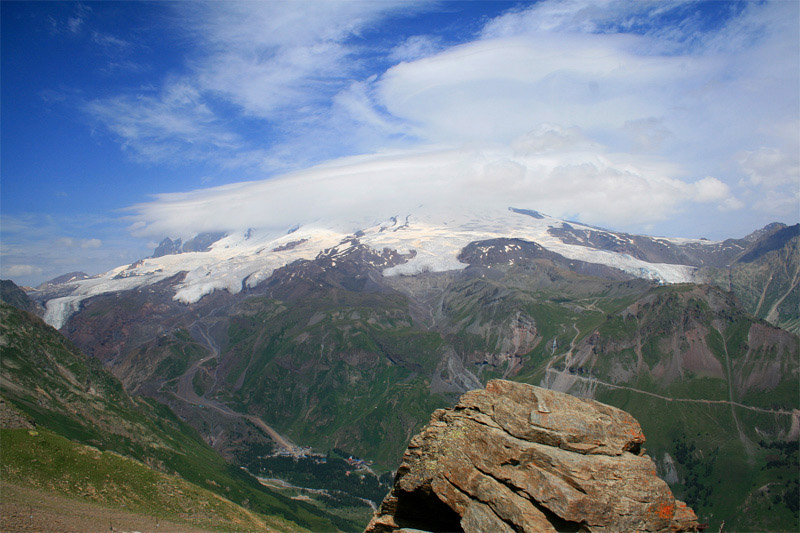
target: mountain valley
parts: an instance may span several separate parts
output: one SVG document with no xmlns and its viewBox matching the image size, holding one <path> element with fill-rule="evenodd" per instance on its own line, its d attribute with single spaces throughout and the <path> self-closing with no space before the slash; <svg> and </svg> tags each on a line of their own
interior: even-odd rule
<svg viewBox="0 0 800 533">
<path fill-rule="evenodd" d="M 800 347 L 798 343 L 798 228 L 775 223 L 745 238 L 718 242 L 633 236 L 559 220 L 533 211 L 514 209 L 491 216 L 482 212 L 462 218 L 422 212 L 343 232 L 321 224 L 281 234 L 253 230 L 203 243 L 204 252 L 162 245 L 161 254 L 98 276 L 42 286 L 28 294 L 46 307 L 45 319 L 116 376 L 134 398 L 151 398 L 168 406 L 227 459 L 265 476 L 321 490 L 319 461 L 336 449 L 341 461 L 351 456 L 372 466 L 358 474 L 365 486 L 397 467 L 402 451 L 435 409 L 452 406 L 460 395 L 497 377 L 524 382 L 600 401 L 627 410 L 640 421 L 660 476 L 712 527 L 782 530 L 797 524 Z M 284 452 L 319 476 L 290 475 L 276 457 Z M 350 497 L 373 493 L 351 487 Z"/>
</svg>

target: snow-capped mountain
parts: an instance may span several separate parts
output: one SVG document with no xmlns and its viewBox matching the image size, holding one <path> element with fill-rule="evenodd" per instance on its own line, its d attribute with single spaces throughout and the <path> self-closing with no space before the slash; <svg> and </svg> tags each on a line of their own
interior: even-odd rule
<svg viewBox="0 0 800 533">
<path fill-rule="evenodd" d="M 275 270 L 298 260 L 311 260 L 323 253 L 331 257 L 330 267 L 336 267 L 336 257 L 356 245 L 364 245 L 378 252 L 389 250 L 401 255 L 401 259 L 381 266 L 382 276 L 413 276 L 427 272 L 440 272 L 464 269 L 468 264 L 459 260 L 459 253 L 472 242 L 502 238 L 519 239 L 536 243 L 545 249 L 569 259 L 612 267 L 635 277 L 655 280 L 661 283 L 691 282 L 697 268 L 706 265 L 724 267 L 750 243 L 746 239 L 718 241 L 651 237 L 615 232 L 551 217 L 535 211 L 511 207 L 500 211 L 443 212 L 420 207 L 416 210 L 379 221 L 318 221 L 277 231 L 254 228 L 221 237 L 202 235 L 192 241 L 203 246 L 188 246 L 166 239 L 153 256 L 88 279 L 73 278 L 63 283 L 46 285 L 35 297 L 46 304 L 45 321 L 59 329 L 84 300 L 97 295 L 147 286 L 183 274 L 174 284 L 174 300 L 192 304 L 217 289 L 235 293 L 268 280 Z"/>
<path fill-rule="evenodd" d="M 296 444 L 321 449 L 333 446 L 390 469 L 416 429 L 456 396 L 500 376 L 633 408 L 662 430 L 650 445 L 662 467 L 679 468 L 673 434 L 682 434 L 707 457 L 729 458 L 714 467 L 716 477 L 747 464 L 747 480 L 764 469 L 765 460 L 749 465 L 745 443 L 792 440 L 797 434 L 798 314 L 800 226 L 773 225 L 742 239 L 719 241 L 670 239 L 621 233 L 564 220 L 520 208 L 458 212 L 422 207 L 380 220 L 319 220 L 293 226 L 232 231 L 216 240 L 207 235 L 163 241 L 154 255 L 87 280 L 75 275 L 43 287 L 34 298 L 47 304 L 48 319 L 76 346 L 111 370 L 130 392 L 165 403 L 219 449 L 234 457 L 256 457 L 264 438 L 249 422 L 254 416 Z M 743 488 L 731 509 L 761 490 L 756 482 Z M 709 418 L 717 422 L 712 437 L 704 430 Z M 241 466 L 268 473 L 258 462 Z M 789 481 L 779 494 L 792 494 Z"/>
</svg>

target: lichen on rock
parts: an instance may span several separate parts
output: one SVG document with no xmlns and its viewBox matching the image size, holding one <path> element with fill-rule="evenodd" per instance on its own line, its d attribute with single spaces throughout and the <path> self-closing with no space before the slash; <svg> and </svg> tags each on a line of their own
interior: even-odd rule
<svg viewBox="0 0 800 533">
<path fill-rule="evenodd" d="M 645 439 L 638 422 L 626 412 L 604 404 L 529 385 L 494 379 L 483 389 L 466 392 L 455 407 L 435 411 L 429 424 L 411 440 L 397 473 L 394 486 L 367 527 L 366 533 L 385 533 L 406 530 L 484 532 L 601 531 L 694 531 L 698 526 L 695 513 L 682 502 L 676 500 L 665 482 L 657 477 L 655 464 L 642 450 Z"/>
</svg>

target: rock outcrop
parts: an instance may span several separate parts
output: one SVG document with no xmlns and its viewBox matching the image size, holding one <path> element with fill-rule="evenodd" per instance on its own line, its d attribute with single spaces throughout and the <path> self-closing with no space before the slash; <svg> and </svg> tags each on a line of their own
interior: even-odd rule
<svg viewBox="0 0 800 533">
<path fill-rule="evenodd" d="M 484 532 L 603 531 L 695 531 L 698 525 L 694 511 L 675 499 L 667 484 L 657 477 L 654 462 L 643 453 L 644 436 L 638 422 L 626 412 L 604 404 L 529 385 L 494 379 L 484 389 L 467 392 L 453 409 L 437 410 L 424 430 L 412 439 L 397 473 L 394 485 L 365 531 L 369 533 L 380 533 L 406 530 Z"/>
</svg>

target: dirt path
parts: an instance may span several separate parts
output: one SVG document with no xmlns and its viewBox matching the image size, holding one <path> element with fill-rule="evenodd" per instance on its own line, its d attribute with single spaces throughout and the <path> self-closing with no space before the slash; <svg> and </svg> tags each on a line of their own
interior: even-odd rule
<svg viewBox="0 0 800 533">
<path fill-rule="evenodd" d="M 209 360 L 219 356 L 219 349 L 213 341 L 202 328 L 195 328 L 205 340 L 204 344 L 212 353 L 192 364 L 189 368 L 178 380 L 176 396 L 185 402 L 214 410 L 226 416 L 246 419 L 261 429 L 275 442 L 278 447 L 293 451 L 299 451 L 299 448 L 259 418 L 255 416 L 235 412 L 225 405 L 205 397 L 197 395 L 194 389 L 193 382 L 194 377 L 202 364 Z"/>
<path fill-rule="evenodd" d="M 277 478 L 269 478 L 257 477 L 258 481 L 263 485 L 277 490 L 286 489 L 303 490 L 317 494 L 330 495 L 330 492 L 326 489 L 320 489 L 297 486 L 285 480 Z M 368 505 L 373 511 L 373 512 L 377 510 L 377 505 L 369 499 L 353 496 L 354 497 Z"/>
<path fill-rule="evenodd" d="M 575 382 L 575 376 L 567 371 L 571 364 L 575 345 L 580 335 L 580 330 L 574 322 L 571 326 L 575 332 L 575 335 L 570 342 L 568 351 L 564 354 L 564 361 L 565 367 L 563 371 L 559 371 L 551 368 L 554 358 L 550 358 L 545 369 L 545 382 L 548 388 L 559 391 L 566 392 Z M 550 373 L 556 374 L 551 384 L 548 377 Z"/>
<path fill-rule="evenodd" d="M 297 449 L 297 446 L 292 443 L 264 422 L 259 418 L 253 415 L 239 415 L 245 418 L 267 433 L 275 442 L 279 447 L 287 449 Z"/>
<path fill-rule="evenodd" d="M 747 405 L 727 400 L 690 399 L 686 398 L 675 398 L 663 396 L 658 394 L 630 387 L 608 383 L 594 378 L 588 378 L 576 375 L 570 375 L 577 381 L 582 381 L 594 384 L 605 386 L 610 388 L 627 390 L 638 393 L 654 397 L 670 402 L 683 402 L 713 404 L 730 405 L 754 411 L 766 413 L 793 416 L 797 416 L 797 412 L 793 411 L 761 408 Z M 561 373 L 560 371 L 552 369 L 547 369 L 546 372 Z"/>
<path fill-rule="evenodd" d="M 158 519 L 152 516 L 142 515 L 75 500 L 6 483 L 1 483 L 0 488 L 2 495 L 0 499 L 0 531 L 5 532 L 49 532 L 82 533 L 120 531 L 193 533 L 207 531 L 190 525 Z"/>
<path fill-rule="evenodd" d="M 731 407 L 731 415 L 734 421 L 740 439 L 751 461 L 756 451 L 756 447 L 746 435 L 742 428 L 734 406 L 736 405 L 733 394 L 734 384 L 734 378 L 729 353 L 727 347 L 727 342 L 723 333 L 720 328 L 715 326 L 715 329 L 720 336 L 723 346 L 726 366 L 728 387 L 729 403 Z"/>
<path fill-rule="evenodd" d="M 764 287 L 755 311 L 753 313 L 754 316 L 758 316 L 758 314 L 763 304 L 769 286 L 773 280 L 773 274 L 770 274 L 769 278 L 767 282 Z"/>
<path fill-rule="evenodd" d="M 248 415 L 236 412 L 224 405 L 212 400 L 198 396 L 191 387 L 182 391 L 181 386 L 175 395 L 180 399 L 188 403 L 195 404 L 206 408 L 215 410 L 225 416 L 246 419 L 254 424 L 261 429 L 275 442 L 278 447 L 294 451 L 299 451 L 299 448 L 284 437 L 258 417 L 252 415 Z"/>
</svg>

